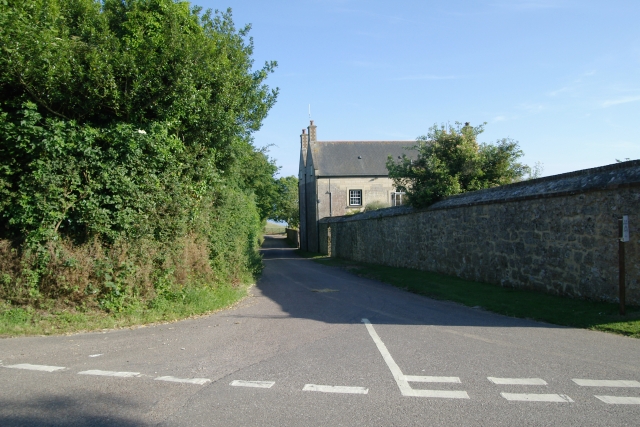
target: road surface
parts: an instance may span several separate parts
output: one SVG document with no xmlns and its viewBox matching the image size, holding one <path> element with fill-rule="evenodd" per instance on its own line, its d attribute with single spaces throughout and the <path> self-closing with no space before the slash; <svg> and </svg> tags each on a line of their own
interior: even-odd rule
<svg viewBox="0 0 640 427">
<path fill-rule="evenodd" d="M 197 319 L 140 328 L 64 336 L 0 339 L 0 426 L 150 426 L 454 426 L 636 426 L 640 425 L 640 340 L 502 316 L 448 302 L 435 301 L 298 257 L 279 237 L 269 237 L 263 248 L 265 271 L 249 297 L 231 309 Z"/>
</svg>

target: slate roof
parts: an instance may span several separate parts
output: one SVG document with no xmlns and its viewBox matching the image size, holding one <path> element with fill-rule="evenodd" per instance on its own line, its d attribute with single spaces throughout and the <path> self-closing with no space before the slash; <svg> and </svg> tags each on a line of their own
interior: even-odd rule
<svg viewBox="0 0 640 427">
<path fill-rule="evenodd" d="M 386 162 L 389 155 L 396 159 L 404 153 L 413 159 L 417 158 L 417 151 L 407 148 L 415 145 L 416 141 L 318 141 L 310 146 L 312 152 L 314 167 L 317 171 L 317 176 L 388 176 Z"/>
</svg>

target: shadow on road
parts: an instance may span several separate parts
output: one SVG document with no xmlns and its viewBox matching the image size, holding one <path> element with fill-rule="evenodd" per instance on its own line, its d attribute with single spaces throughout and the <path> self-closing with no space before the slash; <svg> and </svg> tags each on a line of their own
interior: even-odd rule
<svg viewBox="0 0 640 427">
<path fill-rule="evenodd" d="M 354 275 L 339 268 L 325 266 L 299 256 L 293 248 L 289 247 L 283 237 L 275 236 L 265 236 L 262 252 L 266 267 L 257 287 L 263 295 L 278 303 L 290 317 L 311 319 L 328 323 L 360 323 L 364 317 L 375 323 L 390 324 L 403 324 L 467 326 L 533 327 L 562 328 L 559 326 L 503 316 L 445 301 L 439 301 L 404 291 L 387 284 Z"/>
<path fill-rule="evenodd" d="M 133 414 L 140 409 L 128 399 L 118 398 L 111 395 L 84 390 L 82 397 L 44 395 L 39 397 L 31 398 L 27 401 L 23 399 L 0 399 L 0 426 L 6 427 L 21 426 L 32 426 L 36 427 L 53 426 L 86 426 L 99 427 L 104 426 L 137 427 L 149 425 L 139 421 L 122 416 L 122 412 L 129 411 Z"/>
</svg>

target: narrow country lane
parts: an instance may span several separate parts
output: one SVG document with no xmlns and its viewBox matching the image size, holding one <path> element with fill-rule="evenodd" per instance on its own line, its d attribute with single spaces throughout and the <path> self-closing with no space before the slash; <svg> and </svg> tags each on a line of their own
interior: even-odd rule
<svg viewBox="0 0 640 427">
<path fill-rule="evenodd" d="M 584 426 L 636 426 L 640 417 L 640 340 L 506 317 L 447 302 L 431 300 L 298 257 L 279 237 L 267 237 L 263 250 L 266 268 L 259 283 L 251 289 L 251 295 L 234 308 L 201 318 L 142 328 L 52 337 L 0 339 L 0 426 L 148 426 L 410 426 L 414 425 L 519 426 L 577 425 Z"/>
</svg>

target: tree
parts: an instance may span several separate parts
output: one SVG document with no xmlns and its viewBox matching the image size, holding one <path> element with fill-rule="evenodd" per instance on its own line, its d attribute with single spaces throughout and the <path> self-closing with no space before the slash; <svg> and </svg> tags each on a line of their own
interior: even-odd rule
<svg viewBox="0 0 640 427">
<path fill-rule="evenodd" d="M 294 176 L 289 176 L 287 177 L 281 177 L 276 180 L 277 194 L 273 207 L 272 213 L 269 218 L 275 221 L 286 221 L 290 228 L 299 228 L 299 207 L 298 203 L 299 199 L 298 186 L 298 179 Z"/>
<path fill-rule="evenodd" d="M 0 238 L 21 239 L 29 236 L 48 239 L 60 233 L 80 240 L 102 235 L 112 240 L 118 235 L 165 235 L 164 226 L 176 219 L 181 230 L 188 228 L 187 221 L 206 197 L 217 197 L 231 185 L 251 193 L 268 193 L 276 168 L 251 143 L 251 134 L 260 127 L 278 93 L 263 83 L 277 64 L 272 62 L 253 70 L 253 40 L 246 37 L 250 27 L 235 30 L 230 11 L 215 14 L 176 0 L 0 0 L 0 224 Z M 242 177 L 238 164 L 248 159 L 260 168 L 250 177 Z M 261 205 L 260 212 L 265 218 L 269 210 Z"/>
<path fill-rule="evenodd" d="M 456 122 L 455 126 L 434 125 L 426 136 L 417 137 L 418 144 L 413 147 L 418 153 L 417 161 L 405 156 L 397 163 L 390 156 L 387 162 L 389 175 L 400 190 L 407 193 L 409 203 L 415 207 L 425 207 L 451 195 L 512 183 L 539 173 L 539 167 L 534 171 L 528 166 L 517 161 L 524 155 L 517 142 L 507 138 L 501 139 L 494 144 L 478 143 L 476 138 L 484 131 L 484 124 L 476 127 Z"/>
</svg>

